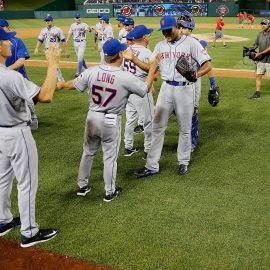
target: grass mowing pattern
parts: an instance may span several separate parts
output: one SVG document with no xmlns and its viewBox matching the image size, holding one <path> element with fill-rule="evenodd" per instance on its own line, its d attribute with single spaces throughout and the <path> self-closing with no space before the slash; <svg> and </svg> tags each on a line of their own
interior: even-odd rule
<svg viewBox="0 0 270 270">
<path fill-rule="evenodd" d="M 46 243 L 41 247 L 55 252 L 122 269 L 268 269 L 270 264 L 269 229 L 269 130 L 270 104 L 269 81 L 263 81 L 262 100 L 254 101 L 247 99 L 254 90 L 255 79 L 216 78 L 222 90 L 219 107 L 213 108 L 207 104 L 208 79 L 204 77 L 199 115 L 199 147 L 192 156 L 189 173 L 181 177 L 177 174 L 178 169 L 176 150 L 178 135 L 177 123 L 174 117 L 170 120 L 166 133 L 163 155 L 160 162 L 161 174 L 145 179 L 135 179 L 133 172 L 144 166 L 143 151 L 129 158 L 123 156 L 124 148 L 122 143 L 118 161 L 117 184 L 123 187 L 124 193 L 120 198 L 108 204 L 102 202 L 103 192 L 103 168 L 101 150 L 97 155 L 92 169 L 91 180 L 92 190 L 85 199 L 76 196 L 76 178 L 82 150 L 84 123 L 88 108 L 88 96 L 74 91 L 58 91 L 51 105 L 37 104 L 40 127 L 34 134 L 37 143 L 39 155 L 39 188 L 37 198 L 37 220 L 41 227 L 54 226 L 60 229 L 60 235 L 53 241 Z M 234 54 L 234 59 L 229 55 L 235 47 L 240 49 L 244 44 L 234 44 L 227 49 L 217 48 L 212 56 L 220 67 L 231 64 L 239 67 L 240 57 Z M 45 75 L 45 68 L 27 68 L 28 72 L 32 80 L 39 84 Z M 143 138 L 140 134 L 135 139 L 135 146 L 142 148 Z M 63 69 L 65 78 L 72 78 L 74 74 L 73 70 Z M 14 230 L 7 237 L 18 240 L 18 230 Z M 13 191 L 13 207 L 16 208 L 16 195 Z M 160 87 L 160 82 L 156 82 L 156 89 Z"/>
</svg>

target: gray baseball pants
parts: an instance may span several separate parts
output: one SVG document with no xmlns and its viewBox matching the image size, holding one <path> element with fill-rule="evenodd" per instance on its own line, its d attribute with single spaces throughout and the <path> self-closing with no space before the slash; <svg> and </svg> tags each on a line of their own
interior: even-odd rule
<svg viewBox="0 0 270 270">
<path fill-rule="evenodd" d="M 21 222 L 21 234 L 28 238 L 33 236 L 39 231 L 38 226 L 35 221 L 35 206 L 36 194 L 38 186 L 38 155 L 35 141 L 33 138 L 30 128 L 25 125 L 24 127 L 4 128 L 0 128 L 0 223 L 7 223 L 12 221 L 13 217 L 11 210 L 11 202 L 10 197 L 12 189 L 13 180 L 16 176 L 17 181 L 18 199 L 18 204 Z"/>
<path fill-rule="evenodd" d="M 83 152 L 80 164 L 78 176 L 78 185 L 80 188 L 89 184 L 89 177 L 91 170 L 94 158 L 98 150 L 100 144 L 101 144 L 103 153 L 103 162 L 104 166 L 103 175 L 106 195 L 114 194 L 115 190 L 115 185 L 117 170 L 117 161 L 121 139 L 121 116 L 106 114 L 89 110 L 86 121 L 85 128 L 84 141 L 83 148 Z M 107 120 L 110 116 L 115 117 L 115 121 Z"/>
<path fill-rule="evenodd" d="M 163 146 L 165 132 L 169 118 L 174 111 L 177 118 L 179 129 L 179 135 L 177 153 L 178 163 L 188 165 L 190 160 L 191 150 L 191 130 L 192 118 L 194 107 L 194 84 L 183 86 L 172 86 L 163 81 L 156 105 L 152 131 L 152 136 L 151 147 L 147 157 L 146 168 L 152 170 L 159 170 L 159 162 Z"/>
</svg>

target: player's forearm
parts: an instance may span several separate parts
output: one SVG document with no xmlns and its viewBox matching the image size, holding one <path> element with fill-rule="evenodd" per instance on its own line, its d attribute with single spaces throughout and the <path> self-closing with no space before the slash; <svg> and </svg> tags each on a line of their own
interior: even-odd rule
<svg viewBox="0 0 270 270">
<path fill-rule="evenodd" d="M 59 82 L 57 85 L 59 89 L 63 89 L 64 88 L 70 90 L 75 90 L 75 87 L 73 83 L 73 80 L 69 80 L 71 81 L 64 81 L 66 82 L 62 81 L 64 82 Z"/>
<path fill-rule="evenodd" d="M 37 102 L 45 103 L 49 103 L 51 102 L 56 88 L 57 76 L 57 71 L 58 65 L 49 63 L 49 66 L 47 71 L 47 75 L 45 80 L 38 95 L 36 97 L 35 95 L 34 101 Z"/>
<path fill-rule="evenodd" d="M 204 63 L 199 70 L 198 69 L 197 76 L 198 78 L 203 76 L 212 70 L 212 67 L 210 62 L 208 61 Z"/>
<path fill-rule="evenodd" d="M 67 44 L 71 36 L 71 33 L 69 33 L 66 40 L 66 42 Z"/>
<path fill-rule="evenodd" d="M 150 65 L 150 66 L 147 78 L 146 79 L 147 87 L 147 91 L 148 93 L 151 89 L 153 84 L 153 82 L 155 78 L 156 66 Z"/>
<path fill-rule="evenodd" d="M 36 49 L 39 49 L 41 47 L 42 43 L 43 42 L 38 41 L 36 45 Z"/>
<path fill-rule="evenodd" d="M 147 72 L 149 71 L 150 65 L 147 63 L 145 63 L 141 61 L 135 56 L 132 58 L 132 62 L 136 65 L 143 70 Z"/>
<path fill-rule="evenodd" d="M 14 70 L 18 69 L 19 68 L 24 65 L 26 59 L 24 58 L 19 58 L 16 62 L 8 67 L 9 69 Z"/>
</svg>

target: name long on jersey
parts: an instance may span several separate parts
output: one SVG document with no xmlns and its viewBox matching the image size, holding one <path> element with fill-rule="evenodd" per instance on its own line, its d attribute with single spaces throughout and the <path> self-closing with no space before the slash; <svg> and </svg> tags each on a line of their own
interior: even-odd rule
<svg viewBox="0 0 270 270">
<path fill-rule="evenodd" d="M 42 29 L 39 36 L 38 35 L 38 39 L 40 42 L 44 42 L 45 48 L 46 49 L 48 49 L 51 43 L 55 44 L 59 44 L 61 42 L 65 42 L 65 37 L 63 31 L 59 28 L 55 26 L 54 26 L 50 28 L 46 27 Z"/>
<path fill-rule="evenodd" d="M 140 79 L 140 80 L 145 81 L 148 74 L 147 72 L 140 68 L 131 61 L 126 59 L 124 59 L 122 65 L 123 69 L 133 74 Z M 149 59 L 151 58 L 152 54 L 152 53 L 149 49 L 142 45 L 137 44 L 133 44 L 131 47 L 132 50 L 135 56 L 141 61 L 145 63 L 149 63 Z"/>
</svg>

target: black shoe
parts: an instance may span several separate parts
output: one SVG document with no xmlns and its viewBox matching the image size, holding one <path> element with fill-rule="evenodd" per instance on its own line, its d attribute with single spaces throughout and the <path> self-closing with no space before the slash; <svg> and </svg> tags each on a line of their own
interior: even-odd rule
<svg viewBox="0 0 270 270">
<path fill-rule="evenodd" d="M 21 225 L 20 218 L 21 217 L 15 217 L 11 222 L 4 224 L 0 224 L 0 236 L 4 236 L 6 234 L 11 230 L 16 227 Z"/>
<path fill-rule="evenodd" d="M 188 170 L 187 167 L 187 165 L 181 164 L 180 163 L 179 170 L 179 174 L 182 175 L 186 174 Z"/>
<path fill-rule="evenodd" d="M 226 48 L 229 46 L 225 44 L 223 47 Z"/>
<path fill-rule="evenodd" d="M 48 241 L 54 238 L 58 233 L 59 232 L 55 229 L 39 229 L 38 233 L 34 236 L 30 238 L 29 238 L 22 236 L 21 237 L 21 247 L 25 248 L 28 247 L 35 245 L 35 244 Z"/>
<path fill-rule="evenodd" d="M 142 160 L 147 160 L 147 157 L 148 153 L 146 152 L 144 152 L 144 157 L 143 155 Z"/>
<path fill-rule="evenodd" d="M 135 172 L 135 176 L 136 174 L 137 178 L 140 178 L 150 176 L 152 175 L 159 174 L 159 171 L 157 170 L 150 170 L 146 168 L 144 168 L 142 169 L 137 172 Z"/>
<path fill-rule="evenodd" d="M 132 149 L 125 149 L 125 151 L 124 156 L 128 157 L 133 155 L 135 153 L 139 152 L 139 149 L 137 149 L 133 147 Z"/>
<path fill-rule="evenodd" d="M 251 96 L 250 95 L 250 99 L 260 99 L 261 97 L 260 93 L 261 92 L 257 91 Z"/>
<path fill-rule="evenodd" d="M 136 134 L 139 134 L 144 132 L 144 127 L 141 125 L 139 125 L 134 128 L 134 132 L 132 133 Z"/>
<path fill-rule="evenodd" d="M 81 188 L 78 188 L 77 195 L 80 196 L 86 196 L 86 194 L 90 192 L 91 188 L 87 185 Z"/>
<path fill-rule="evenodd" d="M 74 76 L 74 78 L 76 78 L 80 76 L 79 72 L 78 74 L 77 72 Z"/>
<path fill-rule="evenodd" d="M 122 193 L 122 189 L 121 187 L 117 187 L 116 186 L 115 191 L 114 193 L 109 195 L 105 195 L 103 199 L 104 202 L 109 202 L 116 198 L 117 197 Z"/>
</svg>

